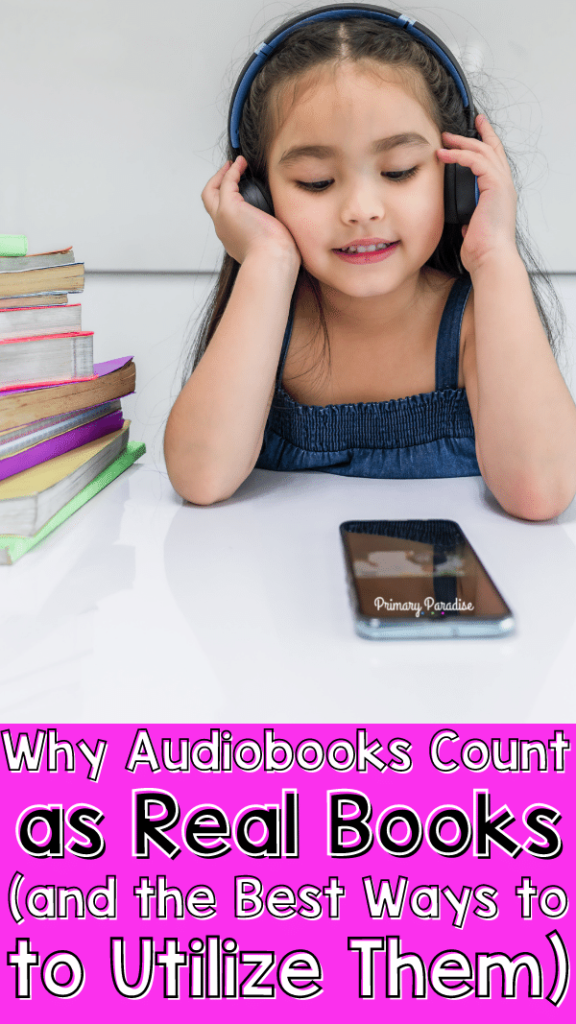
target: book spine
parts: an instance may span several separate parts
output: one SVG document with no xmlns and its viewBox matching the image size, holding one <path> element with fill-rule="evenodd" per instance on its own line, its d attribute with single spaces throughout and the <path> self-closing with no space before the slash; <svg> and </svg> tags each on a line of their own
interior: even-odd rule
<svg viewBox="0 0 576 1024">
<path fill-rule="evenodd" d="M 121 429 L 123 422 L 122 411 L 117 411 L 33 446 L 18 454 L 0 459 L 0 481 L 24 471 L 115 431 Z"/>
</svg>

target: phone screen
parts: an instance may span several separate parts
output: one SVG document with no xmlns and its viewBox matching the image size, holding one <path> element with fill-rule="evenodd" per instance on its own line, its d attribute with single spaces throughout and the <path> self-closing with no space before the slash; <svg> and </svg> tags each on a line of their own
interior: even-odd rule
<svg viewBox="0 0 576 1024">
<path fill-rule="evenodd" d="M 342 524 L 341 529 L 349 572 L 355 594 L 358 614 L 376 625 L 378 620 L 428 621 L 465 620 L 501 620 L 511 616 L 510 610 L 499 593 L 458 525 L 450 520 L 408 520 L 404 521 L 353 521 Z"/>
</svg>

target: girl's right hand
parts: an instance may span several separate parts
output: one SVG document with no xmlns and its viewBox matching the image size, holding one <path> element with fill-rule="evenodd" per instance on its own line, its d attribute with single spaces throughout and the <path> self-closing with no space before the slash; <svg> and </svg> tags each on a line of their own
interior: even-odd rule
<svg viewBox="0 0 576 1024">
<path fill-rule="evenodd" d="M 240 155 L 234 162 L 228 161 L 207 183 L 202 193 L 203 204 L 213 221 L 217 235 L 232 258 L 242 265 L 248 254 L 262 249 L 270 257 L 276 253 L 284 257 L 292 257 L 299 267 L 301 257 L 293 237 L 285 226 L 277 219 L 252 206 L 244 200 L 239 191 L 239 181 L 247 166 L 247 161 Z"/>
</svg>

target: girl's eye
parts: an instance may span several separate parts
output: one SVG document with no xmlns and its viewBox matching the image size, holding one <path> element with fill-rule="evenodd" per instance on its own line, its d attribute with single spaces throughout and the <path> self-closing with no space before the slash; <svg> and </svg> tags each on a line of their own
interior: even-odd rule
<svg viewBox="0 0 576 1024">
<path fill-rule="evenodd" d="M 297 186 L 308 191 L 315 192 L 320 192 L 325 190 L 333 183 L 333 179 L 325 180 L 309 182 L 297 181 Z M 405 181 L 411 178 L 417 171 L 419 167 L 413 167 L 406 170 L 385 172 L 382 172 L 382 176 L 393 181 Z"/>
<path fill-rule="evenodd" d="M 316 192 L 325 190 L 328 186 L 332 184 L 332 180 L 323 180 L 325 181 L 305 182 L 299 181 L 295 183 L 300 187 L 306 190 Z"/>
<path fill-rule="evenodd" d="M 418 168 L 414 167 L 403 171 L 399 171 L 383 172 L 383 176 L 390 180 L 397 181 L 402 181 L 407 180 L 413 176 L 416 172 Z"/>
</svg>

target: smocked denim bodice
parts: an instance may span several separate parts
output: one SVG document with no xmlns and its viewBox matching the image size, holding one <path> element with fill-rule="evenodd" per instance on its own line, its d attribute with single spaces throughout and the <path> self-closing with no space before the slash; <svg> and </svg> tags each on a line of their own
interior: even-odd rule
<svg viewBox="0 0 576 1024">
<path fill-rule="evenodd" d="M 480 475 L 475 449 L 474 429 L 465 389 L 458 387 L 458 373 L 461 324 L 471 285 L 469 277 L 454 281 L 443 312 L 436 342 L 436 387 L 434 391 L 382 402 L 350 403 L 324 406 L 302 405 L 290 397 L 282 386 L 282 375 L 292 332 L 293 314 L 291 310 L 283 341 L 273 400 L 265 430 L 262 448 L 256 466 L 262 468 L 286 471 L 307 469 L 351 476 L 382 478 L 424 478 Z"/>
</svg>

